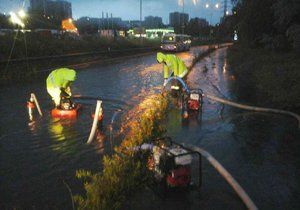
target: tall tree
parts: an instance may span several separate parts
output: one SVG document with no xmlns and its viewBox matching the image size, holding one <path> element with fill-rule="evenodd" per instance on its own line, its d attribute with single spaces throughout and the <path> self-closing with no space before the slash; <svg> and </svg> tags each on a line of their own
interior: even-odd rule
<svg viewBox="0 0 300 210">
<path fill-rule="evenodd" d="M 244 0 L 237 3 L 236 9 L 236 13 L 238 21 L 238 28 L 239 36 L 240 40 L 244 43 L 254 44 L 258 44 L 260 40 L 262 40 L 265 35 L 272 34 L 274 30 L 273 24 L 274 16 L 273 12 L 271 8 L 274 0 Z"/>
</svg>

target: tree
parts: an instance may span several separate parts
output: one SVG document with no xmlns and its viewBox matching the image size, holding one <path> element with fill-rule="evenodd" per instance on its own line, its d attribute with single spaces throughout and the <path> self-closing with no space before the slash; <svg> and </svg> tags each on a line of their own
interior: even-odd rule
<svg viewBox="0 0 300 210">
<path fill-rule="evenodd" d="M 300 50 L 300 11 L 300 1 L 296 0 L 277 0 L 277 2 L 273 4 L 272 10 L 273 8 L 275 18 L 274 25 L 277 30 L 277 41 L 284 40 L 280 42 L 290 43 L 291 47 L 297 50 Z"/>
<path fill-rule="evenodd" d="M 13 29 L 14 27 L 13 25 L 9 20 L 8 16 L 4 15 L 5 14 L 0 14 L 0 30 L 1 28 L 4 29 Z"/>
<path fill-rule="evenodd" d="M 273 12 L 271 8 L 273 4 L 274 0 L 263 0 L 265 1 L 257 0 L 244 0 L 237 3 L 236 10 L 236 14 L 238 21 L 238 29 L 239 37 L 240 41 L 246 44 L 250 44 L 259 45 L 260 41 L 264 39 L 265 35 L 269 35 L 273 33 L 274 29 L 273 25 L 274 17 Z"/>
<path fill-rule="evenodd" d="M 240 41 L 245 44 L 249 44 L 253 46 L 262 46 L 274 49 L 287 50 L 291 45 L 295 50 L 300 44 L 300 36 L 299 38 L 300 24 L 299 22 L 300 18 L 300 4 L 299 0 L 231 0 L 235 6 L 234 9 L 237 20 L 237 27 Z"/>
<path fill-rule="evenodd" d="M 205 19 L 197 18 L 191 18 L 186 28 L 186 32 L 190 35 L 195 36 L 208 36 L 209 34 L 209 27 L 208 23 Z"/>
</svg>

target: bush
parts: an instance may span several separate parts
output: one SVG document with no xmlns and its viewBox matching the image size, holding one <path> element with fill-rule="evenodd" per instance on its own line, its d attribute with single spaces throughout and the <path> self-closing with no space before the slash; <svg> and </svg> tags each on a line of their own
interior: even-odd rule
<svg viewBox="0 0 300 210">
<path fill-rule="evenodd" d="M 110 157 L 106 155 L 103 161 L 103 172 L 94 174 L 88 171 L 81 170 L 77 172 L 76 176 L 84 180 L 84 186 L 86 193 L 85 197 L 77 195 L 75 199 L 78 209 L 121 209 L 124 203 L 129 196 L 143 187 L 147 179 L 147 170 L 145 165 L 138 159 L 133 157 L 133 152 L 132 148 L 145 142 L 149 142 L 151 139 L 160 137 L 165 131 L 164 127 L 161 126 L 167 107 L 167 100 L 160 95 L 154 95 L 147 98 L 138 106 L 128 114 L 127 119 L 121 128 L 126 131 L 126 135 L 120 146 L 115 148 L 116 153 Z"/>
<path fill-rule="evenodd" d="M 281 53 L 271 52 L 261 49 L 254 49 L 244 48 L 238 45 L 236 45 L 229 50 L 228 59 L 230 66 L 237 78 L 238 94 L 239 99 L 252 102 L 252 103 L 256 102 L 260 105 L 266 105 L 272 107 L 290 109 L 299 111 L 300 107 L 300 74 L 299 69 L 300 63 L 299 56 L 295 53 Z"/>
<path fill-rule="evenodd" d="M 2 36 L 0 40 L 0 60 L 7 60 L 9 57 L 12 47 L 13 47 L 11 58 L 17 59 L 21 58 L 54 55 L 59 55 L 72 53 L 89 52 L 107 50 L 108 46 L 112 49 L 123 49 L 141 47 L 158 47 L 160 44 L 160 40 L 149 40 L 145 39 L 142 43 L 140 39 L 116 38 L 117 39 L 109 38 L 102 38 L 98 36 L 83 36 L 77 39 L 75 39 L 68 37 L 57 38 L 50 36 L 43 36 L 38 34 L 32 33 L 18 33 L 18 35 L 13 34 Z M 16 36 L 15 45 L 13 44 Z"/>
</svg>

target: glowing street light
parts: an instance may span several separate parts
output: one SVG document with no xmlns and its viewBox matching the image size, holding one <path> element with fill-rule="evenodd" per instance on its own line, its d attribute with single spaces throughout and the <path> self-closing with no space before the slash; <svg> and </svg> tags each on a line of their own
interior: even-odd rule
<svg viewBox="0 0 300 210">
<path fill-rule="evenodd" d="M 18 13 L 18 16 L 22 19 L 26 17 L 26 14 L 22 8 Z"/>
<path fill-rule="evenodd" d="M 229 15 L 229 11 L 226 11 L 226 15 Z"/>
<path fill-rule="evenodd" d="M 210 24 L 212 24 L 212 17 L 213 13 L 211 10 L 210 15 Z M 214 9 L 219 9 L 220 5 L 218 2 L 217 5 L 216 3 L 214 7 L 216 8 Z M 209 9 L 210 5 L 207 3 L 206 2 L 205 8 L 208 9 Z M 213 8 L 213 7 L 212 6 L 212 8 Z"/>
<path fill-rule="evenodd" d="M 11 22 L 20 26 L 23 28 L 25 27 L 25 25 L 22 21 L 20 17 L 13 12 L 11 12 L 9 13 L 11 17 L 10 18 Z"/>
</svg>

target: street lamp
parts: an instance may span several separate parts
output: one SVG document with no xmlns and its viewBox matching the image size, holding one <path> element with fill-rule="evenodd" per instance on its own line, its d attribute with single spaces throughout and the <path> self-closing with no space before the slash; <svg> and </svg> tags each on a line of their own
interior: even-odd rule
<svg viewBox="0 0 300 210">
<path fill-rule="evenodd" d="M 213 14 L 211 10 L 210 17 L 210 25 L 212 25 L 212 16 Z M 220 5 L 219 3 L 215 4 L 214 8 L 215 7 L 217 9 L 219 9 Z M 206 3 L 205 7 L 207 10 L 210 6 L 208 3 Z"/>
<path fill-rule="evenodd" d="M 210 14 L 210 24 L 212 27 L 212 22 L 213 10 L 212 9 L 214 8 L 212 8 Z M 219 9 L 220 6 L 218 2 L 217 5 L 216 3 L 214 7 L 216 8 L 214 9 Z M 211 27 L 210 32 L 210 39 L 212 39 L 212 34 L 213 32 Z M 205 7 L 207 10 L 210 6 L 208 3 L 206 3 Z"/>
<path fill-rule="evenodd" d="M 142 0 L 140 0 L 140 39 L 142 36 Z"/>
<path fill-rule="evenodd" d="M 23 29 L 25 26 L 25 25 L 22 20 L 26 15 L 22 13 L 21 12 L 21 16 L 19 13 L 19 17 L 16 13 L 13 12 L 8 13 L 10 14 L 10 21 L 14 24 L 21 26 Z"/>
<path fill-rule="evenodd" d="M 22 8 L 21 10 L 19 10 L 18 14 L 21 19 L 25 18 L 26 16 L 26 14 Z"/>
</svg>

